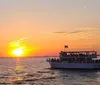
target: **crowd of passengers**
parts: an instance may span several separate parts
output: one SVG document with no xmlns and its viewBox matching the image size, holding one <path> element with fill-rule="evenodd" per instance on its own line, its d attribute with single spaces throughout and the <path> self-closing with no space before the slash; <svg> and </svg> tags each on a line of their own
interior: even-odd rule
<svg viewBox="0 0 100 85">
<path fill-rule="evenodd" d="M 53 58 L 48 60 L 51 60 L 53 62 L 64 62 L 65 61 L 69 63 L 100 63 L 100 59 L 96 60 L 93 60 L 89 58 L 85 59 L 86 58 L 80 59 L 82 58 L 74 59 L 75 58 L 69 59 L 61 59 L 60 59 Z"/>
<path fill-rule="evenodd" d="M 78 56 L 82 57 L 95 56 L 97 54 L 69 54 L 63 53 L 60 55 L 70 57 L 70 56 L 73 57 L 78 57 Z"/>
</svg>

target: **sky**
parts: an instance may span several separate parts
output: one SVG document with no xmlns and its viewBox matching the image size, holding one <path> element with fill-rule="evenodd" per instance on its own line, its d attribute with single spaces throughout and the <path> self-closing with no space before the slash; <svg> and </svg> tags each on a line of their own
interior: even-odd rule
<svg viewBox="0 0 100 85">
<path fill-rule="evenodd" d="M 35 56 L 44 55 L 58 55 L 60 51 L 64 49 L 64 45 L 68 45 L 70 47 L 66 50 L 94 50 L 98 51 L 99 54 L 100 52 L 100 27 L 100 23 L 99 25 L 100 19 L 100 0 L 0 0 L 0 43 L 1 41 L 0 48 L 0 55 L 6 55 L 7 48 L 9 43 L 23 38 L 28 37 L 28 38 L 22 41 L 35 50 L 30 54 Z"/>
</svg>

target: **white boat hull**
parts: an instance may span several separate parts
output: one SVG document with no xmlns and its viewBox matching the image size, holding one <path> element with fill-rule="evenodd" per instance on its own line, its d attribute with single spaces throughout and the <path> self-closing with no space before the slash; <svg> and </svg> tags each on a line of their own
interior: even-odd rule
<svg viewBox="0 0 100 85">
<path fill-rule="evenodd" d="M 51 67 L 51 68 L 55 68 L 68 69 L 100 69 L 100 63 L 74 63 L 60 62 L 53 62 L 49 61 L 49 63 Z"/>
</svg>

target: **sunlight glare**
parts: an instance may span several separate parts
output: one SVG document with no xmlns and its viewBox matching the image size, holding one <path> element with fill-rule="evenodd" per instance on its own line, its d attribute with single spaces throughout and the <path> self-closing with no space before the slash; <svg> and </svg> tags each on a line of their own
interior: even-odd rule
<svg viewBox="0 0 100 85">
<path fill-rule="evenodd" d="M 8 55 L 11 57 L 27 57 L 32 53 L 30 52 L 35 51 L 35 46 L 33 50 L 32 46 L 31 48 L 29 44 L 23 41 L 23 39 L 27 39 L 25 38 L 21 38 L 21 39 L 14 41 L 10 42 L 8 45 Z"/>
<path fill-rule="evenodd" d="M 13 49 L 12 53 L 17 56 L 23 56 L 21 55 L 25 52 L 23 52 L 23 48 L 18 48 L 14 50 Z"/>
</svg>

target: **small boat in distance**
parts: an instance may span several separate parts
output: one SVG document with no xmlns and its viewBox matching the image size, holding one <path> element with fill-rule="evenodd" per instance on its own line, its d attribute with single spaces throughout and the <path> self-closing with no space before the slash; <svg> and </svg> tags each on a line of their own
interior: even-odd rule
<svg viewBox="0 0 100 85">
<path fill-rule="evenodd" d="M 52 68 L 57 69 L 55 68 L 59 69 L 57 68 L 64 69 L 100 69 L 100 59 L 97 58 L 97 52 L 95 51 L 61 51 L 59 57 L 60 58 L 48 58 L 47 61 L 47 63 L 48 61 L 51 67 Z M 69 46 L 65 46 L 65 48 L 67 47 Z"/>
</svg>

